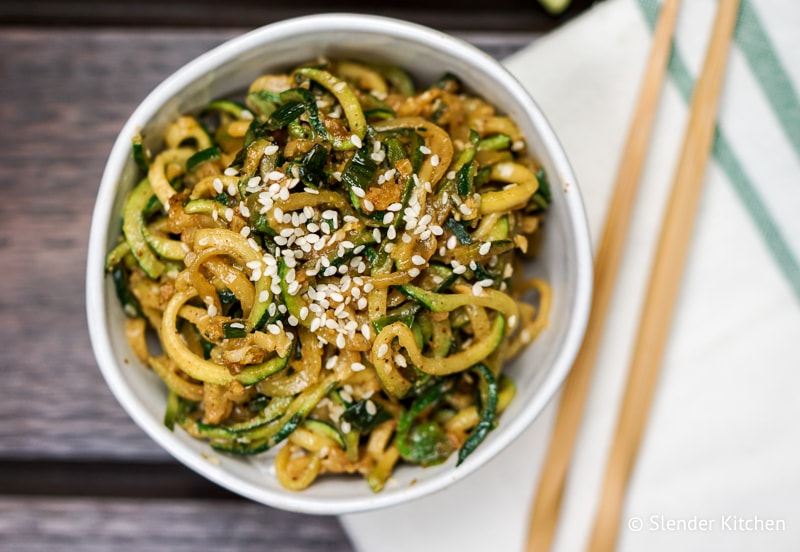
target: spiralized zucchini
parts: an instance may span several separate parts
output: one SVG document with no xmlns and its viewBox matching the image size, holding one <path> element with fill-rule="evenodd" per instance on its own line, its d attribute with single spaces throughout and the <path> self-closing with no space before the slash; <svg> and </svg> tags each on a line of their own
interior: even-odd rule
<svg viewBox="0 0 800 552">
<path fill-rule="evenodd" d="M 514 395 L 514 385 L 502 372 L 503 363 L 530 343 L 546 326 L 551 293 L 545 281 L 523 279 L 521 257 L 534 255 L 550 194 L 543 171 L 524 155 L 525 142 L 515 122 L 463 88 L 457 78 L 449 74 L 420 92 L 402 68 L 344 60 L 312 62 L 285 74 L 263 75 L 253 82 L 242 101 L 219 99 L 197 113 L 183 115 L 165 130 L 162 149 L 150 155 L 137 135 L 132 150 L 144 176 L 125 201 L 122 241 L 109 253 L 106 264 L 128 319 L 127 331 L 132 350 L 165 384 L 170 393 L 165 423 L 207 440 L 214 449 L 233 454 L 257 454 L 282 445 L 275 460 L 278 480 L 288 489 L 302 490 L 323 474 L 361 473 L 375 492 L 382 490 L 398 461 L 428 466 L 441 463 L 457 450 L 459 464 L 482 442 Z"/>
</svg>

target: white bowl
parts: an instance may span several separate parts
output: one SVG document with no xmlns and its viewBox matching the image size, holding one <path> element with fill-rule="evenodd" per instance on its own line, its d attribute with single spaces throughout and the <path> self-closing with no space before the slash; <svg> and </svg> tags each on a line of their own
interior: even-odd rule
<svg viewBox="0 0 800 552">
<path fill-rule="evenodd" d="M 98 363 L 111 390 L 129 415 L 147 434 L 186 466 L 235 493 L 277 508 L 315 514 L 344 514 L 394 505 L 432 493 L 460 480 L 487 462 L 523 432 L 553 396 L 569 370 L 582 338 L 590 304 L 592 263 L 589 238 L 581 198 L 568 160 L 546 119 L 522 86 L 495 60 L 467 43 L 437 31 L 401 21 L 364 15 L 328 14 L 303 17 L 269 25 L 234 39 L 195 59 L 164 81 L 138 107 L 123 128 L 108 159 L 93 214 L 87 266 L 87 311 L 91 340 Z M 484 443 L 460 466 L 455 468 L 455 455 L 443 465 L 427 468 L 401 466 L 383 492 L 374 495 L 362 478 L 321 478 L 301 493 L 285 490 L 270 472 L 269 462 L 220 455 L 180 430 L 169 432 L 162 423 L 167 393 L 158 378 L 136 360 L 124 336 L 124 315 L 104 270 L 104 257 L 118 236 L 121 205 L 138 175 L 130 153 L 130 138 L 142 127 L 151 140 L 157 140 L 166 124 L 180 114 L 198 109 L 209 101 L 246 88 L 255 77 L 271 69 L 285 69 L 321 55 L 390 62 L 408 69 L 420 84 L 432 82 L 447 70 L 459 76 L 466 86 L 512 117 L 520 125 L 531 153 L 548 173 L 554 198 L 546 224 L 543 253 L 531 268 L 550 282 L 554 295 L 549 328 L 507 369 L 518 386 L 518 394 Z M 149 143 L 154 151 L 160 144 Z M 210 463 L 209 455 L 220 460 Z"/>
</svg>

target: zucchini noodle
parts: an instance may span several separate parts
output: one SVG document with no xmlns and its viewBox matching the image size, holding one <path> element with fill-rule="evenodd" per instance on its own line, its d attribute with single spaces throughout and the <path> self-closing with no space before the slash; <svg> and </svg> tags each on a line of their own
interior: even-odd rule
<svg viewBox="0 0 800 552">
<path fill-rule="evenodd" d="M 375 493 L 386 487 L 397 464 L 438 465 L 456 452 L 460 464 L 484 439 L 514 396 L 514 384 L 502 371 L 503 362 L 516 355 L 546 328 L 551 299 L 549 285 L 541 279 L 526 280 L 519 271 L 522 255 L 533 256 L 551 195 L 544 172 L 524 154 L 525 141 L 514 121 L 465 89 L 450 73 L 421 91 L 402 68 L 347 60 L 312 62 L 283 74 L 261 75 L 240 98 L 215 100 L 200 111 L 182 115 L 151 141 L 164 144 L 151 157 L 143 147 L 144 136 L 133 137 L 133 152 L 143 176 L 124 202 L 121 240 L 108 254 L 106 266 L 128 319 L 126 333 L 135 356 L 163 381 L 168 392 L 165 425 L 178 427 L 224 454 L 256 455 L 280 446 L 275 462 L 277 480 L 288 489 L 302 490 L 325 474 L 361 474 Z"/>
</svg>

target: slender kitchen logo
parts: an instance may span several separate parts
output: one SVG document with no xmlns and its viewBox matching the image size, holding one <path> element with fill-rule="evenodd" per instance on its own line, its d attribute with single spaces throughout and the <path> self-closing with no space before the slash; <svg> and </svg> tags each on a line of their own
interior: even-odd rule
<svg viewBox="0 0 800 552">
<path fill-rule="evenodd" d="M 784 519 L 764 518 L 757 516 L 746 517 L 735 515 L 725 515 L 715 518 L 705 518 L 694 516 L 683 518 L 672 518 L 660 515 L 652 515 L 646 518 L 637 516 L 629 517 L 627 525 L 629 530 L 636 532 L 646 531 L 651 532 L 710 532 L 714 531 L 727 532 L 781 532 L 786 530 L 786 523 Z"/>
</svg>

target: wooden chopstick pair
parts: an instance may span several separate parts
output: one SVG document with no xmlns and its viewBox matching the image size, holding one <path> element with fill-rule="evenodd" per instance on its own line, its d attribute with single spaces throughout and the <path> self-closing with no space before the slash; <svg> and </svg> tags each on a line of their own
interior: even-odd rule
<svg viewBox="0 0 800 552">
<path fill-rule="evenodd" d="M 698 204 L 707 161 L 713 141 L 716 115 L 729 46 L 737 17 L 740 0 L 720 0 L 703 70 L 694 90 L 687 129 L 659 239 L 615 435 L 607 465 L 602 493 L 588 550 L 592 552 L 611 552 L 615 547 L 624 495 L 634 464 L 654 392 Z M 635 110 L 596 259 L 592 307 L 583 344 L 564 386 L 552 438 L 541 475 L 531 517 L 527 552 L 546 552 L 550 549 L 557 525 L 569 465 L 618 271 L 636 193 L 651 133 L 656 108 L 669 56 L 680 0 L 665 0 L 658 20 L 638 102 Z"/>
</svg>

